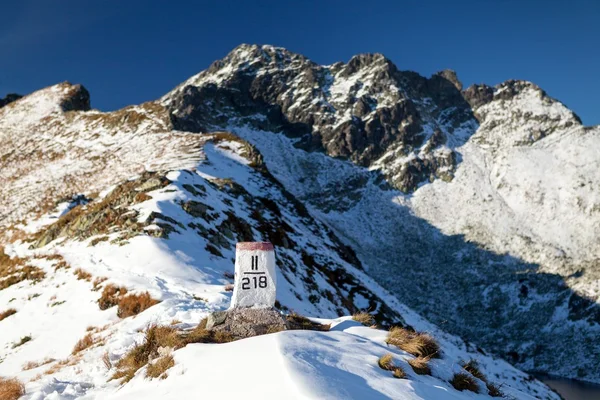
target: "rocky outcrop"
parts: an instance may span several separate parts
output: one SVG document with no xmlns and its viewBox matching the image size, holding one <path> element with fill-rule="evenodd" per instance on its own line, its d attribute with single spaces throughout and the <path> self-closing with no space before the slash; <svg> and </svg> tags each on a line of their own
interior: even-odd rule
<svg viewBox="0 0 600 400">
<path fill-rule="evenodd" d="M 4 107 L 4 106 L 17 100 L 23 97 L 23 96 L 13 93 L 8 93 L 5 98 L 0 98 L 0 108 Z"/>
<path fill-rule="evenodd" d="M 163 103 L 171 110 L 174 127 L 182 130 L 204 132 L 227 128 L 231 124 L 249 124 L 258 129 L 283 132 L 298 139 L 297 146 L 309 151 L 323 151 L 332 156 L 350 160 L 361 166 L 372 167 L 386 154 L 404 155 L 408 162 L 381 169 L 395 187 L 410 193 L 422 182 L 442 177 L 451 179 L 454 168 L 453 157 L 435 152 L 452 141 L 456 129 L 472 129 L 476 124 L 469 105 L 460 92 L 462 85 L 453 71 L 447 70 L 439 72 L 428 79 L 409 71 L 400 71 L 391 61 L 380 54 L 364 54 L 353 57 L 347 64 L 337 63 L 330 66 L 320 66 L 300 55 L 276 47 L 242 45 L 204 72 L 189 80 L 163 99 Z M 416 170 L 407 160 L 414 156 L 418 159 Z"/>
<path fill-rule="evenodd" d="M 236 308 L 228 310 L 215 312 L 209 314 L 206 320 L 206 329 L 218 332 L 225 332 L 234 338 L 240 339 L 288 330 L 308 330 L 325 331 L 329 330 L 329 326 L 320 324 L 300 315 L 292 313 L 287 315 L 276 309 L 272 308 Z"/>
<path fill-rule="evenodd" d="M 143 233 L 144 227 L 154 223 L 157 218 L 165 220 L 165 217 L 157 213 L 151 214 L 144 223 L 138 222 L 138 213 L 134 210 L 129 210 L 129 206 L 146 200 L 148 196 L 144 193 L 166 186 L 170 183 L 166 178 L 158 174 L 147 172 L 137 179 L 120 184 L 103 199 L 97 202 L 75 206 L 68 212 L 59 218 L 57 222 L 36 234 L 36 239 L 32 246 L 34 248 L 40 248 L 61 237 L 75 238 L 82 240 L 95 236 L 108 234 L 118 229 L 121 233 L 116 243 Z M 166 236 L 175 229 L 176 221 L 156 222 L 161 229 L 152 232 L 154 236 Z"/>
<path fill-rule="evenodd" d="M 286 320 L 278 310 L 266 308 L 238 308 L 230 310 L 217 312 L 208 315 L 206 329 L 227 332 L 236 338 L 245 338 L 282 331 L 287 329 Z"/>
<path fill-rule="evenodd" d="M 71 85 L 68 93 L 65 99 L 61 102 L 60 106 L 63 111 L 87 111 L 91 109 L 90 102 L 90 97 L 89 93 L 86 88 L 79 84 L 76 85 Z"/>
</svg>

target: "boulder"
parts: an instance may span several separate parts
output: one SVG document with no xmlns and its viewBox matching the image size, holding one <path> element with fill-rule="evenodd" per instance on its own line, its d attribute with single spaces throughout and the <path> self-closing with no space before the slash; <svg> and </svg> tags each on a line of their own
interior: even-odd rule
<svg viewBox="0 0 600 400">
<path fill-rule="evenodd" d="M 236 308 L 230 310 L 214 312 L 208 316 L 207 321 L 206 329 L 217 331 L 225 331 L 229 333 L 237 339 L 246 338 L 286 330 L 287 328 L 285 317 L 277 310 L 273 308 Z"/>
</svg>

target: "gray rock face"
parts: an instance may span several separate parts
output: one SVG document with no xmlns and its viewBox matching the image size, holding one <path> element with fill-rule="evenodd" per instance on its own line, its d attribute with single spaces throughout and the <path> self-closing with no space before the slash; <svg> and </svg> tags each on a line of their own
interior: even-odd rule
<svg viewBox="0 0 600 400">
<path fill-rule="evenodd" d="M 215 312 L 209 315 L 206 328 L 217 331 L 225 331 L 237 338 L 246 338 L 286 330 L 287 328 L 285 319 L 278 310 L 269 308 L 237 308 L 231 310 Z"/>
<path fill-rule="evenodd" d="M 460 92 L 462 85 L 453 71 L 445 70 L 428 79 L 409 71 L 400 71 L 391 61 L 380 54 L 364 54 L 353 57 L 347 64 L 337 63 L 331 66 L 320 66 L 301 56 L 280 48 L 242 45 L 163 99 L 171 111 L 174 126 L 181 130 L 202 132 L 226 129 L 229 124 L 249 124 L 259 129 L 284 132 L 290 136 L 299 138 L 297 146 L 309 151 L 323 151 L 332 156 L 348 159 L 364 167 L 371 167 L 387 153 L 419 159 L 410 166 L 404 162 L 381 171 L 395 187 L 406 192 L 413 191 L 421 182 L 442 177 L 451 179 L 455 165 L 453 157 L 438 151 L 451 143 L 451 147 L 462 140 L 455 130 L 467 130 L 472 133 L 476 125 L 470 106 Z"/>
</svg>

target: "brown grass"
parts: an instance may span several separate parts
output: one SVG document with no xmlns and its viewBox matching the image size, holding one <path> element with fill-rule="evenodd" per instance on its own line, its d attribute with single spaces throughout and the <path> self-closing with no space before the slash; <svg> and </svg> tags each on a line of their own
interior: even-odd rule
<svg viewBox="0 0 600 400">
<path fill-rule="evenodd" d="M 406 378 L 406 374 L 404 370 L 400 367 L 396 367 L 394 370 L 393 375 L 395 378 L 401 379 Z"/>
<path fill-rule="evenodd" d="M 378 363 L 379 367 L 382 369 L 389 371 L 393 371 L 396 367 L 394 363 L 393 362 L 393 355 L 389 353 L 387 353 L 379 358 Z"/>
<path fill-rule="evenodd" d="M 119 301 L 117 314 L 120 318 L 124 318 L 136 315 L 144 311 L 154 305 L 158 304 L 160 301 L 152 298 L 148 292 L 146 292 L 139 294 L 131 294 L 121 298 Z"/>
<path fill-rule="evenodd" d="M 205 329 L 199 326 L 192 331 L 184 336 L 183 337 L 186 344 L 193 343 L 226 343 L 231 342 L 235 340 L 233 336 L 229 332 L 223 331 L 214 331 Z"/>
<path fill-rule="evenodd" d="M 91 332 L 89 333 L 88 333 L 81 339 L 77 342 L 72 351 L 73 356 L 74 355 L 94 345 L 96 342 L 93 337 Z"/>
<path fill-rule="evenodd" d="M 57 362 L 44 372 L 45 375 L 51 375 L 56 373 L 63 369 L 66 366 L 70 366 L 74 365 L 81 360 L 81 358 L 79 354 L 78 356 L 72 357 L 74 356 L 59 361 Z"/>
<path fill-rule="evenodd" d="M 62 260 L 55 264 L 54 268 L 55 272 L 56 272 L 61 269 L 70 269 L 70 265 L 64 260 Z"/>
<path fill-rule="evenodd" d="M 409 365 L 411 366 L 414 372 L 420 375 L 431 375 L 431 370 L 429 366 L 429 362 L 430 358 L 421 357 L 418 357 L 408 360 Z"/>
<path fill-rule="evenodd" d="M 38 362 L 34 362 L 32 361 L 28 362 L 22 366 L 22 370 L 24 371 L 34 369 L 39 367 L 50 363 L 55 361 L 56 360 L 51 358 L 47 358 L 43 360 Z"/>
<path fill-rule="evenodd" d="M 4 252 L 4 248 L 0 246 L 0 291 L 25 280 L 30 280 L 36 282 L 38 282 L 45 277 L 45 272 L 39 268 L 27 264 L 27 260 L 17 257 L 10 257 Z"/>
<path fill-rule="evenodd" d="M 74 275 L 76 276 L 78 280 L 84 280 L 90 282 L 92 277 L 92 274 L 79 268 L 74 271 Z"/>
<path fill-rule="evenodd" d="M 103 283 L 109 278 L 103 277 L 96 277 L 93 282 L 93 291 L 98 291 L 101 287 L 102 283 Z"/>
<path fill-rule="evenodd" d="M 16 314 L 18 312 L 13 308 L 7 310 L 6 311 L 0 312 L 0 321 L 1 321 L 12 315 Z"/>
<path fill-rule="evenodd" d="M 5 400 L 16 400 L 25 395 L 25 388 L 23 384 L 18 380 L 14 378 L 6 378 L 0 377 L 0 399 Z"/>
<path fill-rule="evenodd" d="M 149 364 L 146 371 L 146 376 L 149 378 L 155 378 L 166 379 L 167 375 L 166 371 L 170 368 L 174 366 L 175 363 L 172 355 L 166 355 L 161 357 L 155 361 Z"/>
<path fill-rule="evenodd" d="M 358 322 L 365 326 L 372 326 L 375 324 L 375 320 L 373 316 L 371 314 L 364 312 L 355 313 L 352 317 L 353 320 Z"/>
<path fill-rule="evenodd" d="M 148 328 L 145 333 L 144 341 L 133 348 L 116 364 L 117 372 L 113 375 L 113 379 L 119 379 L 123 378 L 123 382 L 127 382 L 132 379 L 136 372 L 150 361 L 159 356 L 158 349 L 161 347 L 167 347 L 177 349 L 184 346 L 185 342 L 174 328 L 167 326 L 163 326 L 153 325 Z"/>
<path fill-rule="evenodd" d="M 140 368 L 159 357 L 158 348 L 170 348 L 174 350 L 181 348 L 191 343 L 226 343 L 235 340 L 228 332 L 218 331 L 210 331 L 205 329 L 205 324 L 200 323 L 198 327 L 189 332 L 179 332 L 174 326 L 166 326 L 152 325 L 145 332 L 144 341 L 133 348 L 122 358 L 116 363 L 117 371 L 113 376 L 113 379 L 123 379 L 123 383 L 128 382 Z M 160 368 L 170 364 L 167 360 L 163 360 L 160 365 L 151 368 L 157 368 L 150 374 L 155 374 Z M 164 371 L 156 376 L 161 376 Z"/>
<path fill-rule="evenodd" d="M 386 341 L 386 343 L 393 345 L 417 357 L 440 358 L 440 347 L 433 337 L 425 333 L 415 332 L 399 327 L 392 327 L 389 332 Z"/>
<path fill-rule="evenodd" d="M 98 301 L 99 307 L 101 310 L 105 310 L 119 304 L 119 300 L 127 293 L 127 289 L 124 287 L 118 287 L 112 284 L 109 284 L 105 286 L 101 296 Z"/>
<path fill-rule="evenodd" d="M 107 370 L 113 369 L 112 368 L 112 363 L 110 359 L 110 356 L 107 350 L 103 355 L 102 357 L 102 361 Z"/>
<path fill-rule="evenodd" d="M 479 392 L 479 387 L 477 383 L 474 378 L 470 375 L 465 373 L 455 373 L 450 383 L 455 389 L 461 391 L 468 390 L 477 393 Z"/>
<path fill-rule="evenodd" d="M 314 322 L 309 319 L 296 313 L 292 313 L 288 315 L 287 314 L 286 319 L 287 325 L 290 330 L 304 330 L 325 331 L 329 331 L 331 325 L 325 325 Z"/>
<path fill-rule="evenodd" d="M 488 391 L 488 395 L 491 397 L 503 397 L 504 395 L 501 391 L 499 386 L 495 384 L 491 383 L 487 383 L 486 386 Z"/>
<path fill-rule="evenodd" d="M 470 374 L 486 383 L 488 382 L 486 377 L 481 371 L 479 368 L 479 365 L 477 361 L 473 359 L 472 359 L 467 362 L 462 364 L 463 369 Z"/>
</svg>

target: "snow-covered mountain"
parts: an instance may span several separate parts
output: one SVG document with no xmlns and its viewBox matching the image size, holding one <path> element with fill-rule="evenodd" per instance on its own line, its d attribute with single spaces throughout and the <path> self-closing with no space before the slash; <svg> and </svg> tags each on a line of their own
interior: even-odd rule
<svg viewBox="0 0 600 400">
<path fill-rule="evenodd" d="M 476 359 L 487 376 L 514 398 L 556 398 L 548 388 L 491 355 L 501 356 L 522 368 L 600 382 L 598 331 L 599 218 L 598 155 L 599 128 L 584 128 L 574 114 L 532 84 L 513 80 L 494 88 L 479 86 L 464 90 L 453 71 L 444 71 L 428 79 L 399 69 L 382 55 L 360 55 L 347 62 L 324 67 L 279 47 L 243 45 L 158 100 L 108 113 L 91 110 L 89 94 L 81 85 L 59 84 L 7 103 L 0 110 L 0 246 L 0 313 L 12 308 L 17 312 L 0 320 L 0 376 L 14 376 L 25 382 L 29 399 L 190 396 L 205 377 L 208 397 L 227 389 L 213 383 L 234 364 L 247 373 L 253 366 L 248 357 L 265 356 L 247 378 L 289 393 L 289 398 L 380 398 L 472 398 L 477 395 L 457 391 L 447 382 L 465 360 Z M 182 331 L 193 327 L 211 311 L 228 307 L 236 241 L 270 240 L 277 249 L 279 308 L 331 322 L 331 332 L 284 332 L 222 345 L 192 344 L 175 352 L 175 366 L 165 380 L 147 380 L 142 372 L 124 386 L 112 377 L 118 360 L 144 337 L 140 330 L 151 324 L 172 324 Z M 400 382 L 376 367 L 378 357 L 389 351 L 403 363 L 411 356 L 385 344 L 385 332 L 363 327 L 342 317 L 367 309 L 385 326 L 396 324 L 432 333 L 440 343 L 444 357 L 432 361 L 432 376 L 411 375 Z M 111 285 L 128 288 L 129 293 L 143 293 L 160 302 L 136 316 L 123 318 L 114 307 L 102 310 L 97 301 Z M 89 334 L 89 348 L 73 352 L 76 343 Z M 248 393 L 262 393 L 258 385 Z"/>
<path fill-rule="evenodd" d="M 600 156 L 600 127 L 584 127 L 576 115 L 530 82 L 508 81 L 494 88 L 482 85 L 463 88 L 453 71 L 443 71 L 427 79 L 413 72 L 401 71 L 382 55 L 359 55 L 344 63 L 321 67 L 301 56 L 276 47 L 242 45 L 162 98 L 160 102 L 172 111 L 174 126 L 191 131 L 230 130 L 257 146 L 275 177 L 355 250 L 371 276 L 403 301 L 449 331 L 473 341 L 527 369 L 600 382 L 600 344 L 593 339 L 599 334 L 600 310 L 597 303 L 600 292 Z"/>
</svg>

